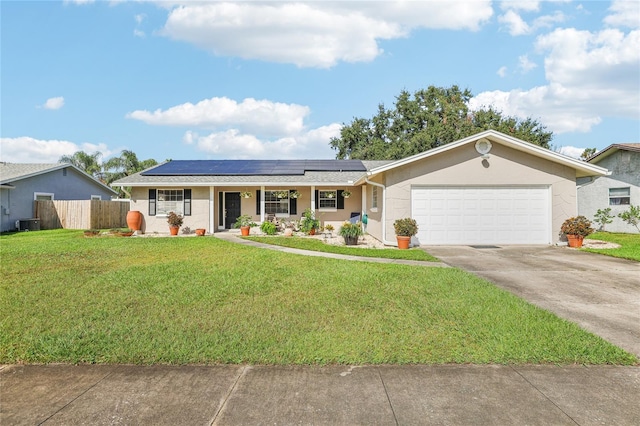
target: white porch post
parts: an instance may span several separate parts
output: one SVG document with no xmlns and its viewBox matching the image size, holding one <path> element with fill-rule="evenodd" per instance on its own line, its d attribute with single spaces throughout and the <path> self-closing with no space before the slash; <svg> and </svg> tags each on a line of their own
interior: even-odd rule
<svg viewBox="0 0 640 426">
<path fill-rule="evenodd" d="M 311 204 L 311 209 L 314 213 L 316 209 L 315 200 L 315 187 L 313 184 L 311 187 L 311 191 L 310 195 L 311 201 L 310 206 Z"/>
<path fill-rule="evenodd" d="M 260 217 L 261 215 L 260 221 L 263 222 L 265 221 L 265 186 L 261 186 L 260 191 L 261 191 L 260 198 Z"/>
<path fill-rule="evenodd" d="M 209 191 L 209 231 L 212 235 L 215 231 L 215 220 L 214 222 L 215 214 L 215 196 L 214 198 L 215 193 L 214 186 L 210 186 Z"/>
</svg>

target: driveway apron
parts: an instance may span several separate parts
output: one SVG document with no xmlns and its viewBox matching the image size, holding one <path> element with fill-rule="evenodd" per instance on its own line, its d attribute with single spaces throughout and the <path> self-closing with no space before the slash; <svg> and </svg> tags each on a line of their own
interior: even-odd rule
<svg viewBox="0 0 640 426">
<path fill-rule="evenodd" d="M 448 265 L 460 268 L 488 280 L 522 298 L 565 319 L 576 323 L 585 329 L 640 357 L 640 262 L 632 261 L 555 246 L 429 246 L 424 249 Z"/>
</svg>

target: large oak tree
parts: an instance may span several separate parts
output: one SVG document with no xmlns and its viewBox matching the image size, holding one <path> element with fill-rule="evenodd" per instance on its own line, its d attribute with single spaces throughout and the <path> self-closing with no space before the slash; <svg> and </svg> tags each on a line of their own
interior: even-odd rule
<svg viewBox="0 0 640 426">
<path fill-rule="evenodd" d="M 377 114 L 370 119 L 364 118 L 354 118 L 351 123 L 342 127 L 339 137 L 331 138 L 330 146 L 337 151 L 336 159 L 389 160 L 400 159 L 444 145 L 488 129 L 493 129 L 549 149 L 553 134 L 537 121 L 530 118 L 523 120 L 517 118 L 506 116 L 492 108 L 470 111 L 468 104 L 473 95 L 468 89 L 462 90 L 455 85 L 449 88 L 431 86 L 426 89 L 417 91 L 412 95 L 404 89 L 397 97 L 393 109 L 387 109 L 383 104 L 379 104 Z"/>
</svg>

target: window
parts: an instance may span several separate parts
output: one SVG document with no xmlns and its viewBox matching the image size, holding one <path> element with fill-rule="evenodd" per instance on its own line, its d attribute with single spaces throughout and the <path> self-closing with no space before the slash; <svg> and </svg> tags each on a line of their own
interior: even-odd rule
<svg viewBox="0 0 640 426">
<path fill-rule="evenodd" d="M 99 195 L 91 195 L 91 200 L 101 200 L 101 196 Z"/>
<path fill-rule="evenodd" d="M 289 191 L 265 191 L 265 214 L 274 214 L 280 216 L 289 216 Z"/>
<path fill-rule="evenodd" d="M 54 194 L 52 193 L 47 193 L 35 192 L 34 195 L 34 200 L 37 201 L 43 201 L 54 200 Z"/>
<path fill-rule="evenodd" d="M 630 205 L 630 187 L 623 188 L 609 188 L 609 205 Z"/>
<path fill-rule="evenodd" d="M 167 215 L 172 211 L 179 215 L 183 215 L 184 211 L 183 204 L 183 189 L 157 189 L 157 215 Z"/>
<path fill-rule="evenodd" d="M 318 195 L 318 209 L 326 209 L 330 210 L 337 209 L 337 190 L 319 190 Z"/>
<path fill-rule="evenodd" d="M 372 189 L 372 195 L 371 208 L 373 209 L 377 209 L 378 205 L 378 188 L 377 186 L 373 186 Z"/>
</svg>

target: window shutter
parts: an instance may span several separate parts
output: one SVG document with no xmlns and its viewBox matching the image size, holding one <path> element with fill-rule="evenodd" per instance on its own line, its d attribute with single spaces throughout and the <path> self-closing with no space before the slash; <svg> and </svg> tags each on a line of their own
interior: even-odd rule
<svg viewBox="0 0 640 426">
<path fill-rule="evenodd" d="M 315 208 L 318 209 L 319 209 L 319 190 L 315 190 Z"/>
<path fill-rule="evenodd" d="M 184 216 L 191 216 L 191 205 L 192 190 L 190 189 L 184 189 L 183 202 L 184 200 Z"/>
<path fill-rule="evenodd" d="M 155 216 L 156 214 L 156 198 L 157 190 L 155 189 L 149 189 L 149 216 Z"/>
<path fill-rule="evenodd" d="M 289 215 L 296 215 L 297 213 L 297 200 L 298 199 L 289 197 L 290 207 Z M 289 192 L 292 193 L 296 191 L 295 189 L 290 189 Z"/>
<path fill-rule="evenodd" d="M 257 189 L 259 190 L 256 190 L 256 215 L 260 215 L 261 214 L 260 207 L 260 202 L 261 202 L 260 198 L 261 190 Z"/>
<path fill-rule="evenodd" d="M 343 196 L 341 195 L 344 190 L 342 189 L 343 190 L 338 190 L 336 191 L 337 205 L 337 209 L 344 209 L 344 204 L 345 200 Z"/>
<path fill-rule="evenodd" d="M 224 215 L 223 196 L 223 192 L 221 191 L 217 194 L 219 194 L 218 198 L 218 207 L 219 225 L 221 228 L 224 224 Z"/>
</svg>

